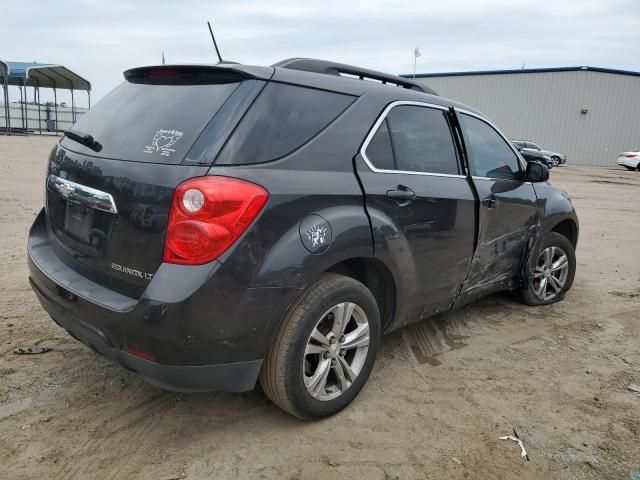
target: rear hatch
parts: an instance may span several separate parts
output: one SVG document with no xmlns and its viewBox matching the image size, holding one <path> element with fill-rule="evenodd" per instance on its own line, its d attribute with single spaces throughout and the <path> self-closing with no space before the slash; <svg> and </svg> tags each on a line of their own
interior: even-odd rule
<svg viewBox="0 0 640 480">
<path fill-rule="evenodd" d="M 70 267 L 99 284 L 135 298 L 140 295 L 162 262 L 165 232 L 174 189 L 186 179 L 205 175 L 230 133 L 273 72 L 271 68 L 227 67 L 162 66 L 136 69 L 125 72 L 126 81 L 110 93 L 75 124 L 71 131 L 92 136 L 93 144 L 66 137 L 52 150 L 49 162 L 46 195 L 47 227 L 58 256 Z"/>
</svg>

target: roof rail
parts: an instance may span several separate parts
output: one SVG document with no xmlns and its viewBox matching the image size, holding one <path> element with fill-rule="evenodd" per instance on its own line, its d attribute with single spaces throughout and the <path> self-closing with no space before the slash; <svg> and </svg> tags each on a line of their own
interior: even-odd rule
<svg viewBox="0 0 640 480">
<path fill-rule="evenodd" d="M 283 60 L 272 65 L 274 67 L 284 68 L 345 77 L 363 80 L 377 81 L 383 84 L 405 88 L 430 94 L 437 95 L 435 91 L 423 84 L 401 77 L 355 66 L 322 60 L 306 58 L 291 58 Z"/>
</svg>

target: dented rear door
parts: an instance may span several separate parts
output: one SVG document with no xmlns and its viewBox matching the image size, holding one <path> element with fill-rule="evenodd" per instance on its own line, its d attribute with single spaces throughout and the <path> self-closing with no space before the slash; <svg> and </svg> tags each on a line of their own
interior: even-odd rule
<svg viewBox="0 0 640 480">
<path fill-rule="evenodd" d="M 450 308 L 468 274 L 473 252 L 475 225 L 475 200 L 472 189 L 462 169 L 449 122 L 446 106 L 401 101 L 390 104 L 376 122 L 355 161 L 356 171 L 364 191 L 367 212 L 371 222 L 376 258 L 398 269 L 396 276 L 399 310 L 396 325 L 406 324 Z"/>
</svg>

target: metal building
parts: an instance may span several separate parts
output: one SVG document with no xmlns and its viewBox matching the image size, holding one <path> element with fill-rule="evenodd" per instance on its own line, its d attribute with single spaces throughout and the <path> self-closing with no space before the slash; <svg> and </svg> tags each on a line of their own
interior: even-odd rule
<svg viewBox="0 0 640 480">
<path fill-rule="evenodd" d="M 459 101 L 477 109 L 486 115 L 510 138 L 528 140 L 538 143 L 544 148 L 565 153 L 569 164 L 600 166 L 614 166 L 619 152 L 640 149 L 640 72 L 618 70 L 582 66 L 578 67 L 416 74 L 416 80 L 433 88 L 439 95 Z"/>
</svg>

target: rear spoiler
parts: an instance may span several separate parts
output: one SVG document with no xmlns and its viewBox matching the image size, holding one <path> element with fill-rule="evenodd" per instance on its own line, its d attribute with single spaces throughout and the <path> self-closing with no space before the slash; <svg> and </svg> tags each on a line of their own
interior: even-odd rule
<svg viewBox="0 0 640 480">
<path fill-rule="evenodd" d="M 355 66 L 328 61 L 308 58 L 292 58 L 278 62 L 272 66 L 275 67 L 306 71 L 311 72 L 352 78 L 356 78 L 362 80 L 374 80 L 382 83 L 422 92 L 434 95 L 437 95 L 435 91 L 423 84 L 401 77 L 377 71 L 367 69 Z"/>
<path fill-rule="evenodd" d="M 133 83 L 179 83 L 183 84 L 198 83 L 220 83 L 236 81 L 244 79 L 251 79 L 268 80 L 273 76 L 274 68 L 268 67 L 247 66 L 233 63 L 220 63 L 215 65 L 199 65 L 193 64 L 148 66 L 129 69 L 123 73 L 126 80 Z"/>
</svg>

